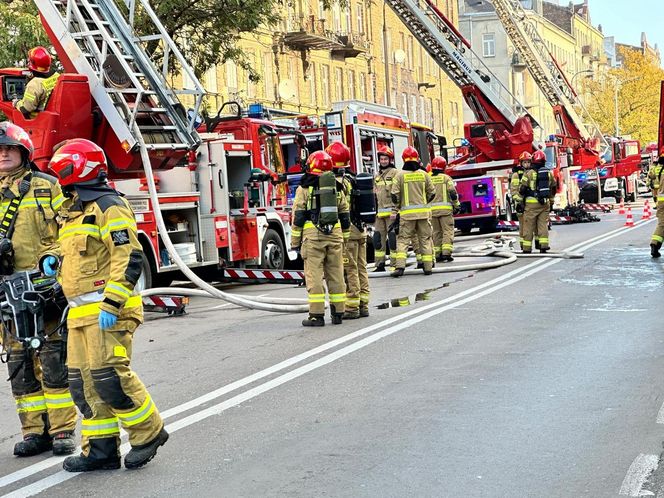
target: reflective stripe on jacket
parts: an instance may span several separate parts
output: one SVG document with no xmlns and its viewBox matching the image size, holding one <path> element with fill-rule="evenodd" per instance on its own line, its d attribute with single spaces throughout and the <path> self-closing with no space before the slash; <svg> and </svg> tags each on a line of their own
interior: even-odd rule
<svg viewBox="0 0 664 498">
<path fill-rule="evenodd" d="M 435 194 L 435 190 L 430 175 L 421 170 L 413 171 L 402 170 L 398 174 L 393 183 L 391 192 L 397 199 L 401 219 L 425 219 L 429 217 L 431 209 L 428 203 L 428 199 L 432 199 Z"/>
</svg>

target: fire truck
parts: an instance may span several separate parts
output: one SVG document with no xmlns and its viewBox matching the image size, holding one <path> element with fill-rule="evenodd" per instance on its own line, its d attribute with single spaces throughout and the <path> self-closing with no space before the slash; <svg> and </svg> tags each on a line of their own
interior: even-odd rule
<svg viewBox="0 0 664 498">
<path fill-rule="evenodd" d="M 146 255 L 143 275 L 146 286 L 165 284 L 173 279 L 177 269 L 164 249 L 155 222 L 155 209 L 164 213 L 168 232 L 181 259 L 202 272 L 212 272 L 223 266 L 282 268 L 288 258 L 294 259 L 296 255 L 285 250 L 290 244 L 289 210 L 286 205 L 285 166 L 273 125 L 236 114 L 232 120 L 218 114 L 217 133 L 198 135 L 199 111 L 205 92 L 194 73 L 146 0 L 133 1 L 124 12 L 114 2 L 35 0 L 42 22 L 65 70 L 59 79 L 44 110 L 33 119 L 28 119 L 12 107 L 12 100 L 23 96 L 28 72 L 14 68 L 0 70 L 1 112 L 30 133 L 36 148 L 36 166 L 45 171 L 55 145 L 69 138 L 82 137 L 95 141 L 106 150 L 109 166 L 109 178 L 120 190 L 124 189 L 136 212 L 140 240 Z M 175 63 L 187 80 L 187 88 L 175 86 L 168 72 L 168 63 L 158 63 L 147 56 L 147 44 L 159 44 L 165 58 Z M 145 190 L 144 167 L 150 167 L 159 180 L 159 206 L 153 206 Z M 140 150 L 147 151 L 149 165 L 143 161 Z M 133 22 L 138 12 L 142 18 L 141 26 Z"/>
</svg>

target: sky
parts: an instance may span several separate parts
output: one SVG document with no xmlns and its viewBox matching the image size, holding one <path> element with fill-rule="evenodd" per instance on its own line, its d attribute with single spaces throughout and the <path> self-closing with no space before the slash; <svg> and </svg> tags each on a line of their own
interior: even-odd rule
<svg viewBox="0 0 664 498">
<path fill-rule="evenodd" d="M 591 20 L 594 26 L 601 24 L 605 36 L 616 36 L 616 42 L 640 46 L 641 32 L 646 32 L 648 42 L 652 45 L 657 44 L 664 55 L 664 0 L 589 0 Z M 559 0 L 561 5 L 569 4 L 568 0 Z M 575 0 L 575 3 L 581 3 L 580 0 Z"/>
</svg>

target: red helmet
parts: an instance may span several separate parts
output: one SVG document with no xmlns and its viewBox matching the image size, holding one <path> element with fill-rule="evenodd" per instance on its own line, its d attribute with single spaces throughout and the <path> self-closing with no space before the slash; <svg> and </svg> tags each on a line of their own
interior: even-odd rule
<svg viewBox="0 0 664 498">
<path fill-rule="evenodd" d="M 519 161 L 530 161 L 532 160 L 532 156 L 529 152 L 525 151 L 521 153 L 521 154 L 519 157 Z"/>
<path fill-rule="evenodd" d="M 106 158 L 103 150 L 93 142 L 85 139 L 73 139 L 65 142 L 65 144 L 59 147 L 53 156 L 49 164 L 49 168 L 58 178 L 62 186 L 78 184 L 99 179 L 101 175 L 107 172 Z"/>
<path fill-rule="evenodd" d="M 387 157 L 391 160 L 395 159 L 394 158 L 394 154 L 391 148 L 387 146 L 383 145 L 383 146 L 379 147 L 377 152 L 377 156 L 379 156 L 383 155 Z"/>
<path fill-rule="evenodd" d="M 22 149 L 22 154 L 27 162 L 32 161 L 34 152 L 34 145 L 28 133 L 23 128 L 8 121 L 0 122 L 0 145 L 9 146 L 16 146 Z"/>
<path fill-rule="evenodd" d="M 546 163 L 546 157 L 545 153 L 541 150 L 538 150 L 532 154 L 532 158 L 531 159 L 532 163 L 537 164 L 542 164 Z"/>
<path fill-rule="evenodd" d="M 335 141 L 330 144 L 325 150 L 331 158 L 333 163 L 333 168 L 345 168 L 349 166 L 350 160 L 350 149 L 343 142 L 339 141 Z"/>
<path fill-rule="evenodd" d="M 333 167 L 332 159 L 328 153 L 322 150 L 311 153 L 306 162 L 307 171 L 313 175 L 320 176 L 323 172 L 332 171 Z"/>
<path fill-rule="evenodd" d="M 431 170 L 445 171 L 445 170 L 447 166 L 447 162 L 444 157 L 439 156 L 435 156 L 437 157 L 434 157 L 431 163 Z"/>
<path fill-rule="evenodd" d="M 410 146 L 405 148 L 402 154 L 402 159 L 405 163 L 406 162 L 412 161 L 419 162 L 420 158 L 418 151 L 414 148 L 415 147 Z"/>
<path fill-rule="evenodd" d="M 47 49 L 41 46 L 38 46 L 31 49 L 28 54 L 28 69 L 38 72 L 43 73 L 47 73 L 50 69 L 52 61 L 52 58 Z"/>
</svg>

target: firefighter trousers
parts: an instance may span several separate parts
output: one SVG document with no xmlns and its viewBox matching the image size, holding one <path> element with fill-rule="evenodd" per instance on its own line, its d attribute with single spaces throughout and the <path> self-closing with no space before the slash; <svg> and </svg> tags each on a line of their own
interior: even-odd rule
<svg viewBox="0 0 664 498">
<path fill-rule="evenodd" d="M 379 234 L 381 244 L 379 249 L 375 247 L 375 265 L 385 263 L 388 245 L 387 235 L 389 227 L 395 219 L 391 217 L 377 217 L 374 224 L 374 231 Z"/>
<path fill-rule="evenodd" d="M 346 288 L 344 277 L 343 254 L 343 237 L 340 231 L 338 235 L 334 233 L 330 235 L 323 234 L 317 231 L 311 230 L 312 233 L 305 233 L 302 244 L 301 255 L 304 261 L 304 269 L 309 305 L 309 313 L 312 315 L 325 316 L 325 283 L 329 296 L 330 306 L 332 314 L 343 314 L 345 310 Z"/>
<path fill-rule="evenodd" d="M 129 441 L 132 447 L 145 444 L 153 440 L 163 427 L 163 422 L 154 403 L 142 382 L 130 368 L 133 334 L 139 324 L 135 319 L 119 319 L 115 326 L 102 332 L 96 321 L 87 325 L 69 325 L 68 352 L 69 382 L 72 396 L 82 415 L 82 454 L 94 459 L 113 458 L 120 453 L 120 425 L 129 435 Z"/>
<path fill-rule="evenodd" d="M 13 339 L 9 339 L 9 353 L 7 362 L 12 391 L 15 401 L 23 436 L 48 434 L 53 435 L 63 432 L 74 432 L 77 420 L 76 410 L 68 385 L 66 341 L 57 333 L 53 339 L 47 340 L 38 355 L 33 351 L 23 349 L 21 343 Z M 55 323 L 47 324 L 47 331 L 58 325 Z"/>
<path fill-rule="evenodd" d="M 520 213 L 522 214 L 517 214 L 517 218 L 519 225 L 519 240 L 522 251 L 524 249 L 524 245 L 525 219 L 525 213 Z M 534 238 L 537 239 L 538 237 L 537 226 L 536 224 L 535 229 Z M 532 244 L 530 247 L 532 248 Z"/>
<path fill-rule="evenodd" d="M 524 218 L 524 237 L 522 247 L 523 252 L 532 252 L 533 239 L 536 237 L 540 245 L 540 249 L 549 249 L 548 227 L 549 219 L 550 206 L 549 202 L 542 204 L 538 202 L 526 203 Z"/>
<path fill-rule="evenodd" d="M 400 221 L 399 232 L 397 242 L 397 249 L 395 257 L 395 268 L 405 268 L 408 247 L 411 241 L 419 243 L 419 247 L 415 248 L 416 253 L 420 254 L 423 265 L 425 271 L 431 270 L 433 266 L 433 257 L 432 228 L 429 218 L 411 220 L 413 219 L 404 220 L 403 217 Z"/>
<path fill-rule="evenodd" d="M 431 220 L 432 224 L 434 252 L 435 256 L 441 255 L 446 256 L 450 256 L 453 251 L 454 229 L 454 219 L 452 214 L 445 214 L 446 215 L 433 216 Z"/>
<path fill-rule="evenodd" d="M 656 215 L 657 219 L 657 223 L 655 231 L 651 238 L 651 245 L 656 245 L 659 249 L 664 241 L 664 202 L 657 204 Z"/>
<path fill-rule="evenodd" d="M 346 279 L 346 292 L 345 311 L 350 312 L 358 311 L 359 308 L 367 308 L 370 295 L 366 256 L 366 237 L 359 239 L 351 239 L 346 242 L 345 247 L 344 267 Z"/>
</svg>

